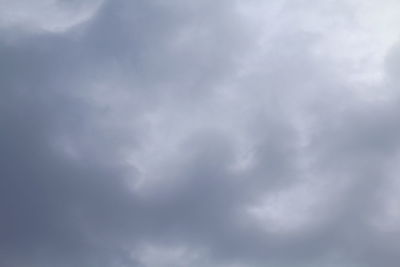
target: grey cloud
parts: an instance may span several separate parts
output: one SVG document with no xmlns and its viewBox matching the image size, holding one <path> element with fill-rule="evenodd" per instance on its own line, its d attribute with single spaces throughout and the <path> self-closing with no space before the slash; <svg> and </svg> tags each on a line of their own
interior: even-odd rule
<svg viewBox="0 0 400 267">
<path fill-rule="evenodd" d="M 22 20 L 18 27 L 1 24 L 0 62 L 0 167 L 0 244 L 1 266 L 144 266 L 394 266 L 398 260 L 396 241 L 373 225 L 373 220 L 389 192 L 384 188 L 394 179 L 389 166 L 395 165 L 398 154 L 397 95 L 385 102 L 363 100 L 355 91 L 356 84 L 338 69 L 344 67 L 332 59 L 336 55 L 322 56 L 326 34 L 309 27 L 306 5 L 303 1 L 291 6 L 288 2 L 275 14 L 276 24 L 262 27 L 241 13 L 246 3 L 231 1 L 103 1 L 88 18 L 60 31 L 52 31 L 45 27 L 33 28 Z M 334 23 L 350 23 L 347 13 L 356 8 L 351 1 L 341 1 L 347 7 L 317 6 L 315 12 L 327 12 Z M 386 74 L 389 81 L 378 86 L 396 88 L 398 58 L 394 47 L 386 59 Z M 61 9 L 80 10 L 73 2 L 51 2 Z M 253 5 L 260 8 L 269 8 L 254 0 Z M 329 25 L 322 15 L 314 18 Z"/>
</svg>

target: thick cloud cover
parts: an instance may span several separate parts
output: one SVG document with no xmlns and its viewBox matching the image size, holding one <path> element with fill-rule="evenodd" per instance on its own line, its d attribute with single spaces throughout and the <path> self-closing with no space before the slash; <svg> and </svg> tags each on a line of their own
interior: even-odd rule
<svg viewBox="0 0 400 267">
<path fill-rule="evenodd" d="M 86 0 L 82 1 L 50 0 L 0 0 L 0 266 L 15 267 L 162 267 L 166 266 L 223 267 L 261 266 L 288 267 L 294 266 L 395 267 L 400 261 L 399 167 L 400 129 L 397 116 L 400 112 L 399 85 L 400 63 L 399 32 L 400 4 L 393 0 L 288 1 L 196 0 Z"/>
</svg>

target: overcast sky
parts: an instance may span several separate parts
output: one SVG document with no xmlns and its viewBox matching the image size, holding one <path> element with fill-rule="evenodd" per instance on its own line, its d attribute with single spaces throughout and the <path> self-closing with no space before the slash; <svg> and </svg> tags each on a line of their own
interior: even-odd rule
<svg viewBox="0 0 400 267">
<path fill-rule="evenodd" d="M 400 2 L 395 0 L 5 0 L 0 0 L 0 267 L 15 267 L 398 267 L 400 263 L 400 49 Z"/>
</svg>

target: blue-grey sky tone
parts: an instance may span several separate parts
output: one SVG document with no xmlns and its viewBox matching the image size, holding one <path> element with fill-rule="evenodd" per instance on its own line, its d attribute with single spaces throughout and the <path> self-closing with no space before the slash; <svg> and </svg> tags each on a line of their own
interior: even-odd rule
<svg viewBox="0 0 400 267">
<path fill-rule="evenodd" d="M 0 0 L 0 267 L 398 267 L 400 263 L 400 94 L 400 2 L 396 0 L 270 0 Z"/>
</svg>

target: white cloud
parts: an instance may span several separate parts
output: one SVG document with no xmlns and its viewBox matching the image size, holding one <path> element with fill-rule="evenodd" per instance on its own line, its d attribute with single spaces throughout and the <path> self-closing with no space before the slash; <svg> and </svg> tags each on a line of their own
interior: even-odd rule
<svg viewBox="0 0 400 267">
<path fill-rule="evenodd" d="M 87 0 L 79 2 L 74 1 L 46 0 L 31 1 L 27 0 L 16 0 L 14 1 L 0 0 L 0 28 L 15 28 L 30 32 L 42 31 L 59 32 L 65 31 L 72 27 L 88 20 L 93 16 L 100 7 L 103 1 L 104 0 Z"/>
</svg>

